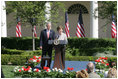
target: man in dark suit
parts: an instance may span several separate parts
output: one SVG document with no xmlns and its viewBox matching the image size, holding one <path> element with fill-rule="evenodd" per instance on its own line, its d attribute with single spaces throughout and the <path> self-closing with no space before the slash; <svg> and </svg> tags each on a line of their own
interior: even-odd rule
<svg viewBox="0 0 118 79">
<path fill-rule="evenodd" d="M 42 30 L 40 36 L 40 49 L 42 49 L 42 57 L 46 56 L 47 53 L 48 55 L 50 58 L 50 59 L 47 63 L 47 67 L 50 67 L 51 63 L 52 55 L 52 50 L 53 46 L 48 44 L 48 40 L 54 40 L 55 34 L 56 33 L 52 30 L 51 29 L 51 23 L 47 23 L 46 28 L 47 29 Z M 41 67 L 42 69 L 45 65 L 45 61 L 43 60 L 41 60 Z"/>
</svg>

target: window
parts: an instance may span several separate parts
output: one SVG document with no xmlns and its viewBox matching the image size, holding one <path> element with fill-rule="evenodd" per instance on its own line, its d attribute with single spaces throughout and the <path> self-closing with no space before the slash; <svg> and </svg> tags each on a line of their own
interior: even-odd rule
<svg viewBox="0 0 118 79">
<path fill-rule="evenodd" d="M 80 9 L 81 9 L 83 14 L 88 14 L 88 10 L 87 9 L 84 5 L 79 4 L 75 4 L 71 6 L 68 8 L 68 14 L 79 14 L 80 13 Z"/>
</svg>

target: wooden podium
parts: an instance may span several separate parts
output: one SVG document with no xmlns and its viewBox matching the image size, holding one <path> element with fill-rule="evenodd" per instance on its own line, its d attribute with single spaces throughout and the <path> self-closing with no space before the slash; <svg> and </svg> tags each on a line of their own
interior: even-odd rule
<svg viewBox="0 0 118 79">
<path fill-rule="evenodd" d="M 67 44 L 67 41 L 63 40 L 50 40 L 49 39 L 48 44 L 52 44 L 54 46 L 55 52 L 54 63 L 53 68 L 55 68 L 59 69 L 59 68 L 63 70 L 64 70 L 65 67 L 64 66 L 62 62 L 61 49 L 63 47 L 65 47 L 63 46 Z"/>
</svg>

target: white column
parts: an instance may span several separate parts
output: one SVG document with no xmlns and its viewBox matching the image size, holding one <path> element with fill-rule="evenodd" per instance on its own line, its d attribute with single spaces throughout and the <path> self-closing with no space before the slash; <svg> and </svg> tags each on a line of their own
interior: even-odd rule
<svg viewBox="0 0 118 79">
<path fill-rule="evenodd" d="M 98 2 L 96 1 L 91 1 L 90 4 L 90 37 L 94 38 L 98 38 L 98 10 L 96 10 L 98 7 Z"/>
<path fill-rule="evenodd" d="M 51 11 L 51 7 L 50 2 L 46 2 L 45 6 L 46 6 L 45 12 L 46 12 L 45 16 L 46 20 L 45 22 L 52 22 L 50 21 L 49 21 L 51 16 L 50 9 Z"/>
<path fill-rule="evenodd" d="M 1 1 L 1 37 L 7 37 L 7 30 L 6 17 L 6 13 L 5 6 L 6 8 L 5 1 Z"/>
</svg>

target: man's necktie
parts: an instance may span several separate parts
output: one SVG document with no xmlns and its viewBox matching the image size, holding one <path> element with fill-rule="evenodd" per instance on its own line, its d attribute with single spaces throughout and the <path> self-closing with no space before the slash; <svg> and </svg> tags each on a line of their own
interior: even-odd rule
<svg viewBox="0 0 118 79">
<path fill-rule="evenodd" d="M 49 32 L 47 32 L 47 38 L 49 38 Z"/>
</svg>

